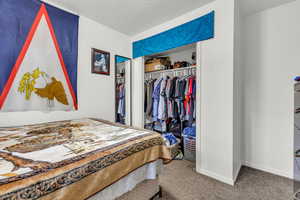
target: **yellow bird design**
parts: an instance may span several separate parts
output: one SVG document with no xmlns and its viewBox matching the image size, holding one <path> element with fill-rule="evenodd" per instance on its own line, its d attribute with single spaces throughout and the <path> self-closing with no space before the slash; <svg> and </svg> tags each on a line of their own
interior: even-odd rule
<svg viewBox="0 0 300 200">
<path fill-rule="evenodd" d="M 45 88 L 36 88 L 35 93 L 42 98 L 48 98 L 49 100 L 53 100 L 54 98 L 59 102 L 65 105 L 69 105 L 67 97 L 64 89 L 63 84 L 54 77 L 51 78 L 52 82 L 47 84 Z"/>
</svg>

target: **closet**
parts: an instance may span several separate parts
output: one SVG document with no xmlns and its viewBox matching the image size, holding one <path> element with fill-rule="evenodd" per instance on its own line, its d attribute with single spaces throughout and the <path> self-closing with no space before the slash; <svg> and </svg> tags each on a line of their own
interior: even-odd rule
<svg viewBox="0 0 300 200">
<path fill-rule="evenodd" d="M 115 122 L 118 123 L 129 125 L 131 125 L 131 59 L 123 56 L 116 55 L 115 58 Z"/>
<path fill-rule="evenodd" d="M 200 123 L 200 99 L 201 85 L 200 68 L 209 66 L 201 66 L 200 60 L 201 54 L 201 42 L 207 40 L 214 38 L 214 20 L 215 12 L 213 11 L 202 16 L 161 32 L 157 32 L 153 35 L 145 33 L 145 37 L 138 37 L 133 43 L 133 83 L 132 87 L 133 91 L 133 104 L 132 111 L 134 114 L 132 121 L 133 126 L 137 127 L 150 129 L 165 134 L 171 132 L 181 143 L 181 149 L 184 151 L 186 145 L 182 145 L 185 141 L 184 133 L 196 132 L 196 140 L 194 139 L 192 145 L 188 145 L 192 148 L 192 153 L 191 157 L 195 160 L 195 155 L 197 151 L 197 169 L 200 166 L 201 136 L 202 127 Z M 162 90 L 163 98 L 163 104 L 161 105 L 151 101 L 151 92 L 148 88 L 148 84 L 157 84 L 160 82 L 152 82 L 156 79 L 164 80 L 163 84 L 167 84 L 165 79 L 168 79 L 167 85 L 171 78 L 173 84 L 176 77 L 180 80 L 187 82 L 190 80 L 195 83 L 193 92 L 193 87 L 187 87 L 181 98 L 170 96 L 173 98 L 166 97 L 165 90 Z M 170 107 L 176 109 L 169 114 L 166 106 L 169 102 Z M 152 90 L 152 101 L 160 100 Z M 192 127 L 196 130 L 184 130 L 188 127 Z M 156 63 L 154 68 L 150 63 Z M 149 109 L 152 109 L 152 113 L 149 113 Z M 187 153 L 183 152 L 186 158 Z M 158 111 L 158 107 L 160 113 L 154 113 Z M 191 114 L 191 109 L 195 110 Z M 188 115 L 185 115 L 186 111 L 188 111 Z M 177 88 L 177 79 L 175 82 Z M 192 77 L 195 79 L 188 79 Z"/>
<path fill-rule="evenodd" d="M 189 45 L 173 49 L 165 52 L 144 57 L 144 128 L 158 132 L 162 134 L 168 144 L 171 146 L 178 143 L 179 148 L 183 154 L 185 159 L 195 161 L 196 157 L 196 121 L 197 111 L 196 107 L 197 101 L 196 95 L 197 81 L 197 70 L 199 67 L 197 63 L 196 44 Z"/>
</svg>

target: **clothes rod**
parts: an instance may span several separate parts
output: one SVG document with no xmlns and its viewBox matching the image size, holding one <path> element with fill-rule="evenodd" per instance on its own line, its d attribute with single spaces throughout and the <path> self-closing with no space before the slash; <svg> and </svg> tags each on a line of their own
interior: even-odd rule
<svg viewBox="0 0 300 200">
<path fill-rule="evenodd" d="M 183 71 L 188 70 L 195 69 L 198 67 L 196 66 L 189 66 L 191 67 L 186 67 L 174 69 L 164 70 L 155 71 L 149 72 L 145 72 L 145 74 L 149 74 L 160 73 L 165 73 L 172 72 Z"/>
</svg>

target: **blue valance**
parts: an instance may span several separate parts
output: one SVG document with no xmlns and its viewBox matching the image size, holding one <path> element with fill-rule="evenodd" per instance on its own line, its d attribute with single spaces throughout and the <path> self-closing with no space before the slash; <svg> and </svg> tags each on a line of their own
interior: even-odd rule
<svg viewBox="0 0 300 200">
<path fill-rule="evenodd" d="M 121 63 L 131 59 L 124 57 L 120 56 L 116 56 L 116 57 L 115 60 L 116 58 L 116 63 Z"/>
<path fill-rule="evenodd" d="M 203 16 L 181 25 L 158 34 L 145 39 L 133 42 L 133 58 L 144 56 L 166 51 L 171 49 L 201 41 L 213 38 L 214 36 L 214 10 L 206 15 Z"/>
</svg>

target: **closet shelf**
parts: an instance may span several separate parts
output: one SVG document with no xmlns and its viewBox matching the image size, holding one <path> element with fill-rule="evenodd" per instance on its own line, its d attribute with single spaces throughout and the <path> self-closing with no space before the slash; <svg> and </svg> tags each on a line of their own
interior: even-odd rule
<svg viewBox="0 0 300 200">
<path fill-rule="evenodd" d="M 174 69 L 164 70 L 155 71 L 149 72 L 145 72 L 145 74 L 150 74 L 163 73 L 172 72 L 183 71 L 193 69 L 195 69 L 199 66 L 189 66 L 191 67 L 186 67 Z"/>
</svg>

